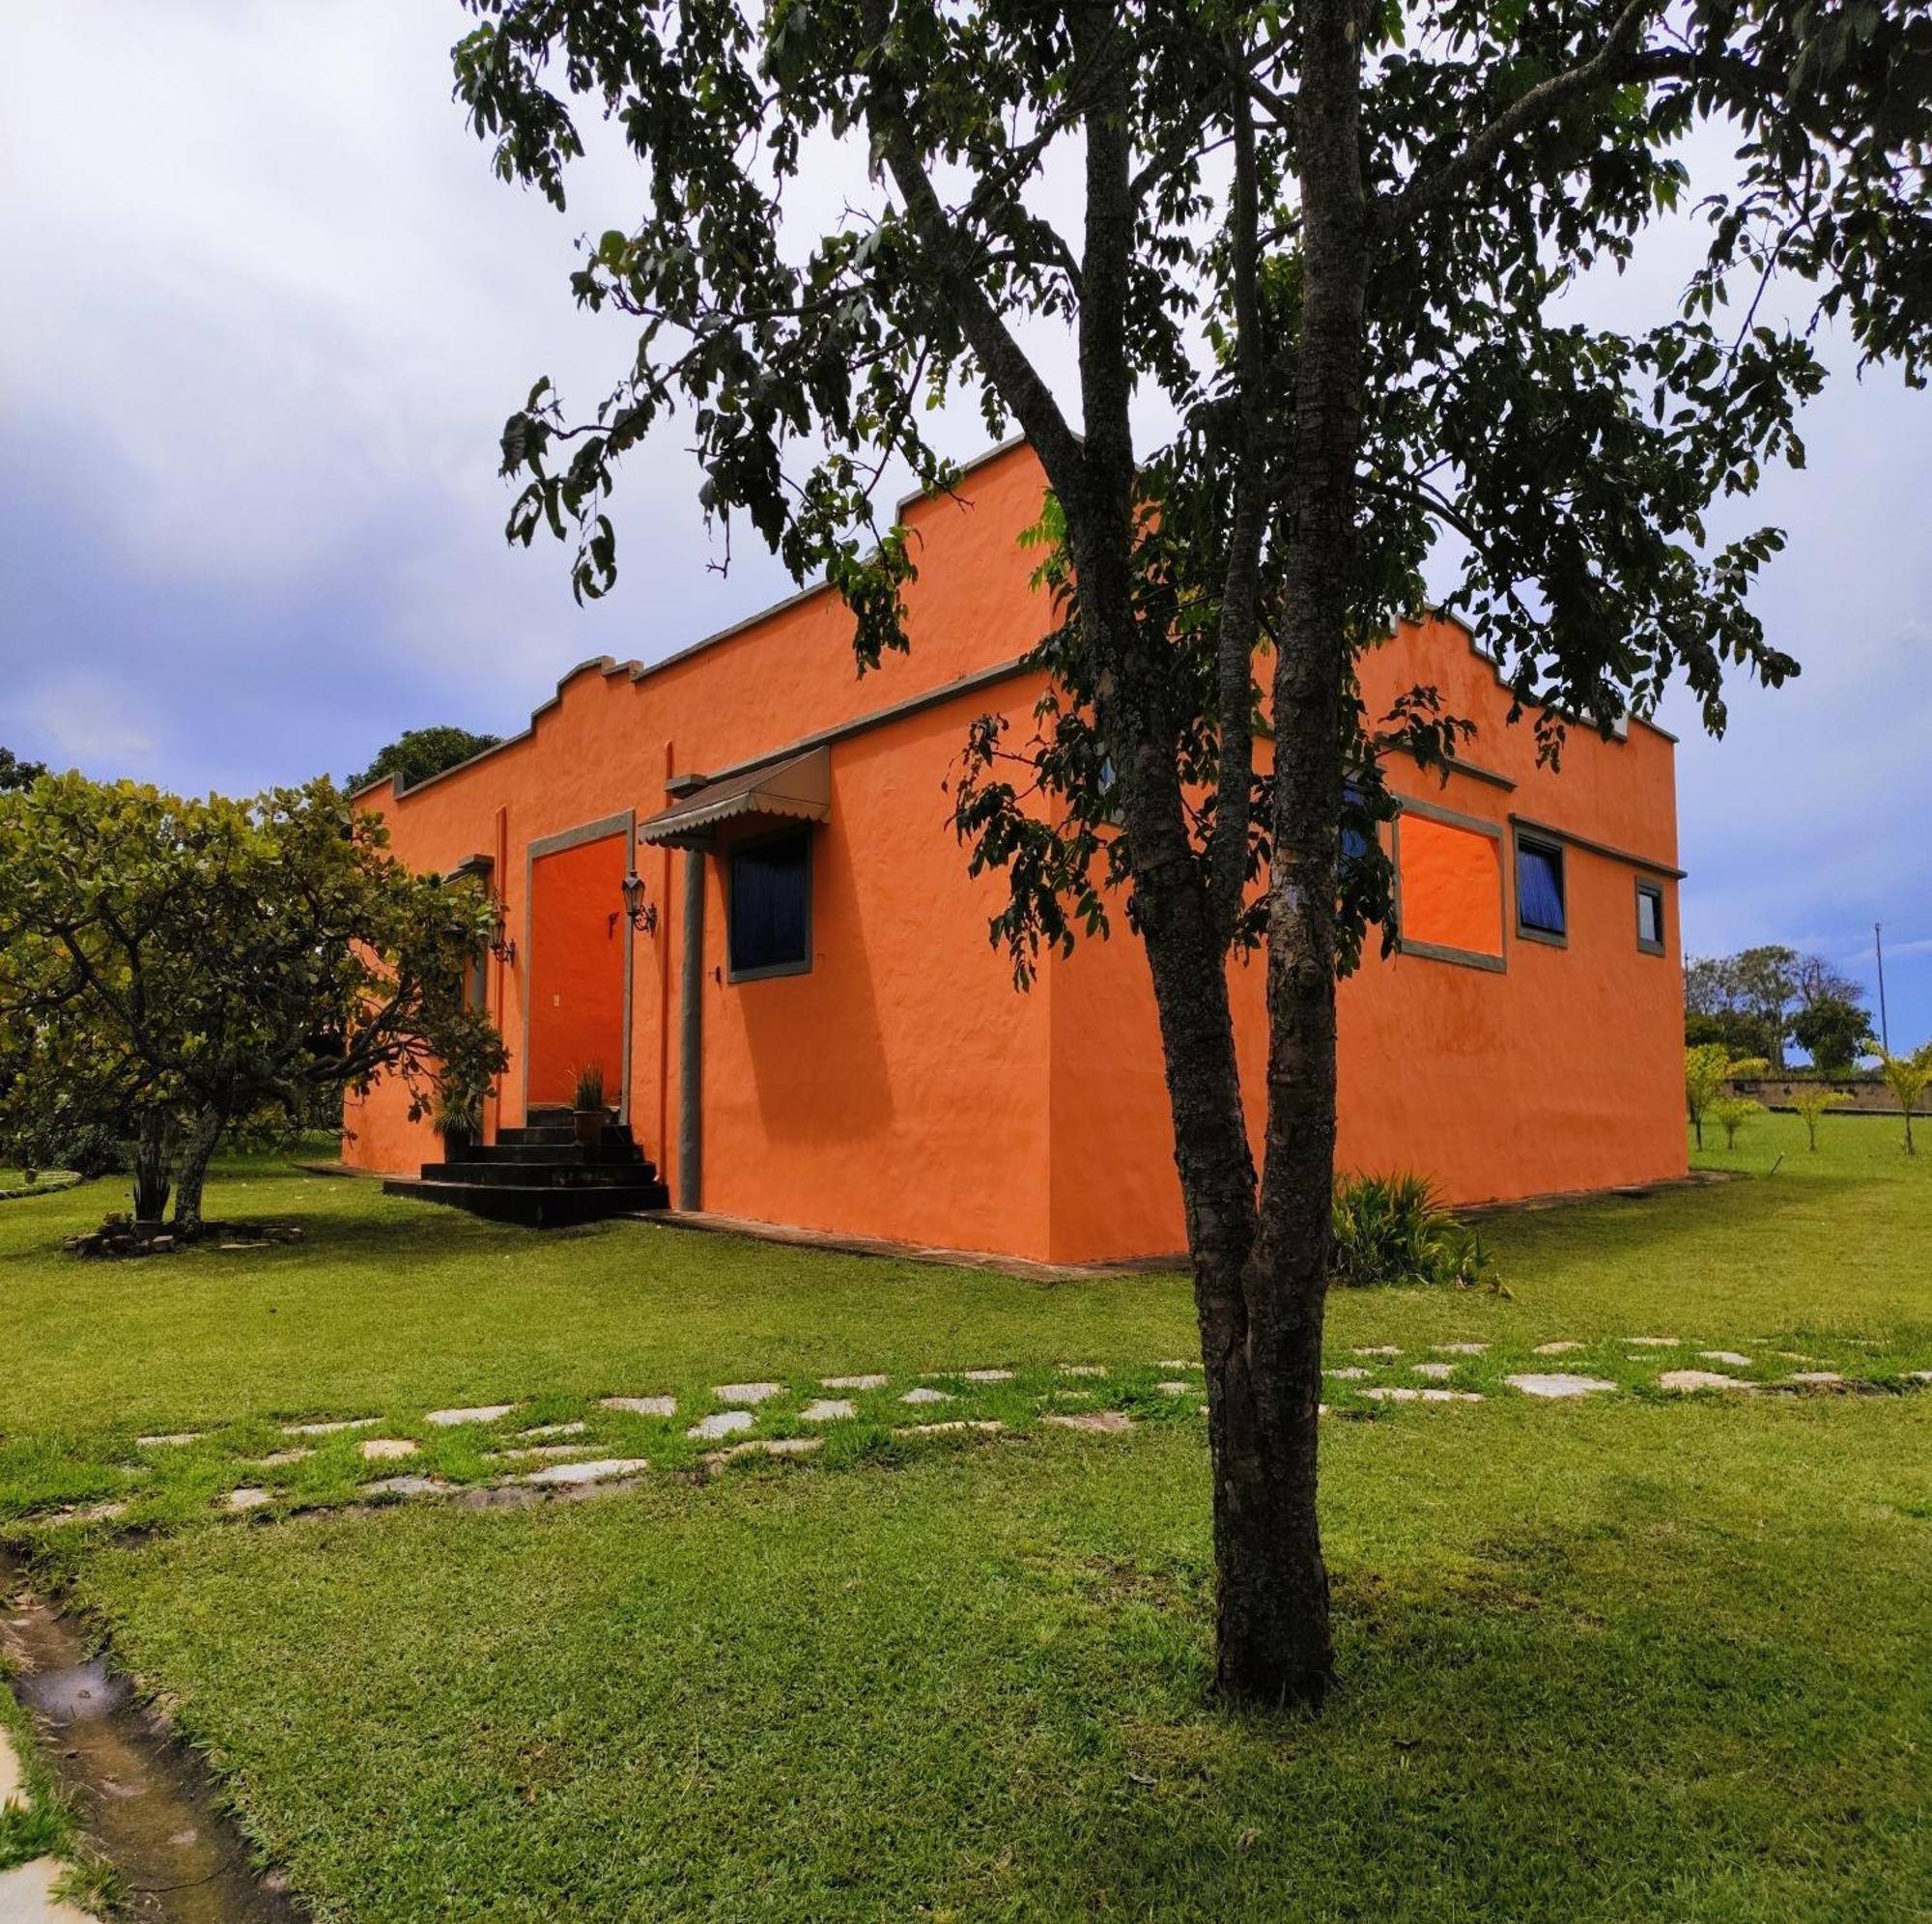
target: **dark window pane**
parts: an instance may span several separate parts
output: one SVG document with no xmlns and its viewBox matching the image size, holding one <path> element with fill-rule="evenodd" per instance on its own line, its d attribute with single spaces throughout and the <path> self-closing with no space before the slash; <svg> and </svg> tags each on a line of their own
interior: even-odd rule
<svg viewBox="0 0 1932 1924">
<path fill-rule="evenodd" d="M 1640 887 L 1637 891 L 1637 931 L 1639 944 L 1660 948 L 1663 946 L 1663 914 L 1662 891 L 1647 887 Z"/>
<path fill-rule="evenodd" d="M 1566 932 L 1561 852 L 1554 848 L 1523 841 L 1518 845 L 1518 908 L 1520 927 L 1560 936 Z"/>
<path fill-rule="evenodd" d="M 809 865 L 807 835 L 802 833 L 733 852 L 731 859 L 730 923 L 730 964 L 733 974 L 799 965 L 809 961 Z"/>
<path fill-rule="evenodd" d="M 1366 794 L 1361 785 L 1353 780 L 1345 782 L 1344 797 L 1344 813 L 1340 843 L 1340 864 L 1345 871 L 1358 865 L 1368 853 L 1370 845 L 1369 835 L 1361 824 L 1359 816 L 1351 819 L 1351 811 L 1361 810 L 1366 803 Z"/>
</svg>

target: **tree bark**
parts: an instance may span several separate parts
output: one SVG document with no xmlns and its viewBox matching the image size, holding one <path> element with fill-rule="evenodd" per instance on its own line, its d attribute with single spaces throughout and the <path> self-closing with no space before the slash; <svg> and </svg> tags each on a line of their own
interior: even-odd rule
<svg viewBox="0 0 1932 1924">
<path fill-rule="evenodd" d="M 207 1170 L 223 1128 L 221 1118 L 213 1111 L 204 1111 L 198 1115 L 183 1142 L 177 1174 L 173 1226 L 179 1231 L 191 1236 L 202 1228 L 202 1197 Z"/>
<path fill-rule="evenodd" d="M 171 1186 L 171 1172 L 175 1134 L 172 1118 L 164 1110 L 153 1109 L 143 1112 L 138 1124 L 132 1174 L 132 1208 L 136 1222 L 159 1224 L 165 1218 Z"/>
</svg>

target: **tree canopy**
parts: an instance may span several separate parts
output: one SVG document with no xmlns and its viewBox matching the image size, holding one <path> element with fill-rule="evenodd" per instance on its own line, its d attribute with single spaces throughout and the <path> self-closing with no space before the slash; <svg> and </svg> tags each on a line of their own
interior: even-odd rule
<svg viewBox="0 0 1932 1924">
<path fill-rule="evenodd" d="M 48 772 L 44 764 L 19 757 L 5 746 L 0 746 L 0 793 L 30 787 L 35 780 Z"/>
<path fill-rule="evenodd" d="M 407 731 L 381 750 L 366 769 L 347 778 L 343 787 L 352 794 L 390 775 L 395 775 L 399 792 L 500 744 L 500 736 L 472 732 L 454 725 L 440 724 Z"/>
<path fill-rule="evenodd" d="M 112 1125 L 136 1144 L 137 1214 L 157 1218 L 173 1172 L 182 1168 L 184 1217 L 198 1211 L 200 1172 L 223 1131 L 265 1116 L 301 1114 L 316 1089 L 365 1089 L 380 1072 L 408 1086 L 417 1114 L 442 1086 L 479 1087 L 501 1069 L 502 1047 L 486 1015 L 464 1006 L 464 974 L 493 926 L 494 907 L 474 886 L 413 875 L 387 854 L 381 818 L 353 810 L 327 779 L 248 800 L 185 800 L 134 782 L 96 783 L 74 773 L 0 798 L 0 1061 L 6 1064 L 0 1120 L 47 1140 L 69 1127 Z"/>
<path fill-rule="evenodd" d="M 1921 382 L 1932 339 L 1932 221 L 1926 208 L 1932 20 L 1922 0 L 1556 0 L 1558 4 L 1039 0 L 465 0 L 478 23 L 455 48 L 456 91 L 501 174 L 564 204 L 583 114 L 606 115 L 643 165 L 642 206 L 592 219 L 574 289 L 584 306 L 631 318 L 635 339 L 594 406 L 538 381 L 502 434 L 512 540 L 566 539 L 580 596 L 605 593 L 617 567 L 611 498 L 623 462 L 670 424 L 703 466 L 702 501 L 728 538 L 743 520 L 801 577 L 821 573 L 850 605 L 861 666 L 908 644 L 903 590 L 919 556 L 882 504 L 902 480 L 948 485 L 939 403 L 964 392 L 994 435 L 1017 425 L 1045 467 L 1044 563 L 1063 618 L 1040 651 L 1057 692 L 1037 718 L 987 717 L 973 733 L 957 803 L 974 862 L 1007 872 L 1011 902 L 993 926 L 1017 967 L 1122 905 L 1145 950 L 1158 1012 L 1208 1373 L 1219 1569 L 1218 1682 L 1234 1696 L 1319 1698 L 1332 1664 L 1314 1499 L 1321 1308 L 1333 1165 L 1335 976 L 1393 908 L 1379 843 L 1340 871 L 1345 810 L 1385 816 L 1384 757 L 1441 764 L 1467 729 L 1424 687 L 1379 717 L 1363 711 L 1354 662 L 1421 595 L 1423 562 L 1445 532 L 1462 545 L 1449 599 L 1475 622 L 1549 757 L 1571 725 L 1608 727 L 1681 677 L 1720 728 L 1727 673 L 1781 683 L 1797 665 L 1768 641 L 1749 597 L 1778 531 L 1720 532 L 1716 515 L 1776 462 L 1803 462 L 1797 411 L 1822 382 L 1817 324 Z M 1573 297 L 1583 277 L 1628 267 L 1647 226 L 1694 222 L 1705 252 L 1682 297 L 1621 328 L 1585 320 Z M 1271 1062 L 1259 1171 L 1245 1121 L 1223 964 L 1236 944 L 1265 944 Z M 1687 135 L 1719 127 L 1735 156 L 1710 180 L 1693 177 Z"/>
<path fill-rule="evenodd" d="M 1779 945 L 1763 945 L 1723 956 L 1689 959 L 1685 973 L 1688 1043 L 1721 1042 L 1739 1052 L 1761 1056 L 1773 1066 L 1783 1068 L 1786 1042 L 1796 1040 L 1820 1067 L 1848 1068 L 1859 1055 L 1868 1025 L 1862 985 L 1821 957 Z"/>
</svg>

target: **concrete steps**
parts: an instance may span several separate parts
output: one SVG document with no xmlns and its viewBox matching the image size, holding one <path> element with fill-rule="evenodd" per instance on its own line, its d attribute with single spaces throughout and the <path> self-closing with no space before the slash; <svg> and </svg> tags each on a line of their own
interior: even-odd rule
<svg viewBox="0 0 1932 1924">
<path fill-rule="evenodd" d="M 496 1144 L 466 1146 L 448 1160 L 424 1164 L 418 1178 L 392 1178 L 384 1183 L 385 1194 L 458 1207 L 484 1218 L 540 1228 L 560 1227 L 668 1206 L 668 1191 L 623 1123 L 606 1123 L 598 1144 L 579 1145 L 569 1112 L 538 1111 L 520 1128 L 500 1130 Z"/>
</svg>

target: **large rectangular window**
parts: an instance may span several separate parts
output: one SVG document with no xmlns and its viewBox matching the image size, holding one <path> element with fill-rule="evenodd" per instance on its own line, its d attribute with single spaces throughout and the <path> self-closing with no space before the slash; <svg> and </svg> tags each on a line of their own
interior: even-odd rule
<svg viewBox="0 0 1932 1924">
<path fill-rule="evenodd" d="M 728 858 L 728 971 L 733 981 L 808 971 L 810 966 L 810 858 L 809 830 L 802 830 L 734 847 Z"/>
<path fill-rule="evenodd" d="M 1517 902 L 1519 933 L 1532 939 L 1559 943 L 1568 941 L 1563 851 L 1560 844 L 1519 834 L 1517 840 Z"/>
<path fill-rule="evenodd" d="M 1635 899 L 1637 947 L 1643 952 L 1662 956 L 1665 951 L 1663 890 L 1660 884 L 1639 880 L 1636 884 Z"/>
<path fill-rule="evenodd" d="M 1453 818 L 1414 802 L 1406 802 L 1396 829 L 1399 924 L 1403 952 L 1492 969 L 1503 968 L 1503 917 L 1499 833 L 1473 818 Z"/>
</svg>

